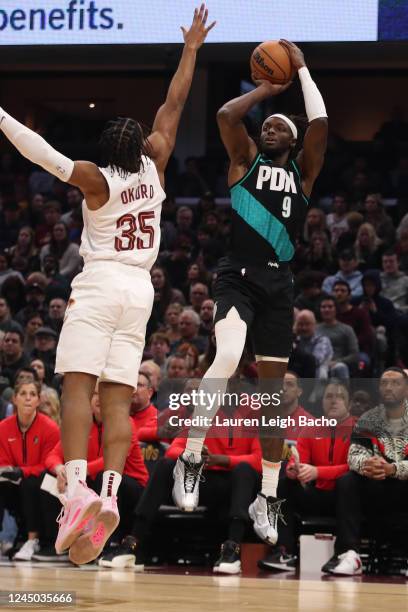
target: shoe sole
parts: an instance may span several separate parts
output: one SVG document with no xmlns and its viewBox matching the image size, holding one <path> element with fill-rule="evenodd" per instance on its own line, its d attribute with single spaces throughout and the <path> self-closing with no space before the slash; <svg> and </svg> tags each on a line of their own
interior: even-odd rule
<svg viewBox="0 0 408 612">
<path fill-rule="evenodd" d="M 82 565 L 90 562 L 96 559 L 101 553 L 108 539 L 118 525 L 120 520 L 116 513 L 109 511 L 104 511 L 99 513 L 95 520 L 95 525 L 93 530 L 88 534 L 81 535 L 73 544 L 69 551 L 69 560 L 76 565 Z"/>
<path fill-rule="evenodd" d="M 331 575 L 340 576 L 355 576 L 362 575 L 362 571 L 360 570 L 356 572 L 348 573 L 343 571 L 342 573 L 340 570 L 340 572 L 333 570 L 331 570 L 330 573 Z"/>
<path fill-rule="evenodd" d="M 137 564 L 134 559 L 134 556 L 133 558 L 122 562 L 113 561 L 109 561 L 101 559 L 97 562 L 100 567 L 102 567 L 117 569 L 133 568 L 135 571 L 144 572 L 144 564 Z"/>
<path fill-rule="evenodd" d="M 230 564 L 225 563 L 221 563 L 218 567 L 213 567 L 213 572 L 215 573 L 232 575 L 233 574 L 237 574 L 241 572 L 241 563 L 239 562 L 235 562 Z"/>
<path fill-rule="evenodd" d="M 297 568 L 292 568 L 287 566 L 283 566 L 278 564 L 271 564 L 260 561 L 257 566 L 261 568 L 262 569 L 274 569 L 280 571 L 291 572 L 295 572 Z"/>
<path fill-rule="evenodd" d="M 97 516 L 101 509 L 102 505 L 102 501 L 97 499 L 83 509 L 73 525 L 62 540 L 60 542 L 56 541 L 55 548 L 57 554 L 61 554 L 71 547 L 74 543 L 81 535 L 82 530 L 84 529 L 89 520 Z"/>
<path fill-rule="evenodd" d="M 261 540 L 268 544 L 272 545 L 276 544 L 277 540 L 278 540 L 278 536 L 275 536 L 277 537 L 273 539 L 266 537 L 266 538 L 261 535 L 258 531 L 256 525 L 256 516 L 253 510 L 251 505 L 248 510 L 249 517 L 250 517 L 254 524 L 254 530 L 255 532 Z"/>
</svg>

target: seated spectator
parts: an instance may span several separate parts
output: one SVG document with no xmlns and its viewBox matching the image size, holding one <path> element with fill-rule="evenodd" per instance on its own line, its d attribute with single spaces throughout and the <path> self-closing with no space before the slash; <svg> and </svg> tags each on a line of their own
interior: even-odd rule
<svg viewBox="0 0 408 612">
<path fill-rule="evenodd" d="M 383 250 L 383 243 L 377 235 L 374 227 L 369 223 L 363 223 L 358 230 L 354 248 L 360 271 L 364 271 L 368 268 L 380 268 L 381 264 L 381 258 Z"/>
<path fill-rule="evenodd" d="M 365 310 L 351 304 L 351 293 L 348 283 L 339 280 L 334 283 L 333 292 L 336 301 L 337 313 L 337 319 L 342 323 L 349 325 L 354 331 L 357 338 L 360 351 L 359 359 L 368 365 L 370 362 L 370 357 L 374 348 L 374 335 L 369 316 Z"/>
<path fill-rule="evenodd" d="M 171 353 L 174 354 L 180 345 L 185 342 L 193 344 L 196 346 L 200 354 L 205 352 L 207 345 L 207 339 L 198 335 L 200 324 L 200 317 L 195 311 L 189 308 L 184 308 L 179 319 L 179 329 L 181 336 L 180 340 L 172 343 L 171 348 Z"/>
<path fill-rule="evenodd" d="M 337 538 L 341 537 L 341 546 L 337 546 L 335 555 L 326 566 L 330 573 L 341 575 L 357 575 L 362 573 L 362 563 L 359 555 L 362 519 L 367 513 L 375 516 L 377 522 L 390 515 L 390 509 L 398 509 L 406 513 L 408 509 L 408 463 L 407 459 L 408 437 L 408 393 L 407 376 L 400 368 L 388 368 L 381 376 L 379 387 L 381 404 L 365 413 L 360 418 L 353 432 L 348 457 L 350 472 L 339 482 L 338 497 L 340 506 L 337 516 Z"/>
<path fill-rule="evenodd" d="M 213 328 L 214 306 L 214 301 L 211 299 L 207 299 L 202 302 L 201 307 L 199 312 L 200 316 L 200 320 L 199 335 L 204 337 L 208 337 L 211 333 Z"/>
<path fill-rule="evenodd" d="M 329 272 L 332 268 L 332 254 L 330 244 L 326 232 L 320 232 L 314 231 L 310 239 L 309 248 L 305 251 L 302 264 L 308 269 L 315 271 L 322 271 Z"/>
<path fill-rule="evenodd" d="M 327 227 L 330 233 L 331 244 L 334 248 L 337 244 L 338 240 L 341 235 L 349 230 L 349 227 L 347 219 L 348 206 L 345 194 L 340 192 L 334 195 L 332 203 L 332 212 L 327 215 L 326 220 Z"/>
<path fill-rule="evenodd" d="M 368 411 L 373 408 L 373 403 L 372 399 L 370 395 L 367 391 L 362 390 L 358 390 L 353 393 L 351 398 L 350 405 L 350 412 L 352 416 L 358 418 Z"/>
<path fill-rule="evenodd" d="M 179 319 L 181 314 L 183 310 L 183 306 L 179 303 L 173 303 L 168 306 L 165 312 L 164 321 L 165 325 L 163 331 L 166 335 L 171 343 L 181 339 L 181 335 L 179 329 Z"/>
<path fill-rule="evenodd" d="M 67 307 L 67 301 L 62 298 L 57 297 L 52 299 L 49 303 L 48 310 L 48 321 L 50 325 L 57 333 L 59 335 L 63 324 L 65 312 Z"/>
<path fill-rule="evenodd" d="M 277 545 L 260 564 L 263 568 L 270 568 L 285 571 L 296 571 L 298 556 L 298 544 L 296 538 L 296 513 L 325 515 L 338 517 L 346 502 L 341 503 L 338 498 L 338 487 L 342 476 L 348 472 L 347 457 L 350 443 L 349 441 L 354 421 L 349 412 L 349 391 L 343 383 L 333 381 L 327 385 L 323 398 L 323 416 L 337 421 L 336 428 L 328 427 L 316 430 L 312 428 L 304 428 L 297 440 L 297 453 L 290 458 L 286 471 L 286 478 L 280 479 L 278 487 L 278 497 L 285 500 L 283 511 L 285 521 L 280 524 Z M 344 547 L 341 532 L 338 532 L 335 547 L 336 552 L 342 552 Z"/>
<path fill-rule="evenodd" d="M 333 275 L 327 277 L 324 281 L 321 289 L 328 294 L 332 294 L 334 285 L 336 281 L 341 280 L 347 282 L 350 287 L 351 293 L 353 297 L 359 297 L 363 294 L 361 282 L 362 278 L 362 274 L 358 269 L 358 262 L 355 253 L 350 250 L 348 251 L 343 251 L 339 256 L 339 270 Z"/>
<path fill-rule="evenodd" d="M 9 248 L 16 243 L 20 229 L 22 224 L 20 218 L 20 209 L 17 203 L 13 201 L 4 202 L 0 215 L 0 250 L 4 250 Z"/>
<path fill-rule="evenodd" d="M 119 541 L 124 534 L 129 533 L 132 523 L 133 512 L 148 481 L 148 474 L 142 458 L 135 425 L 129 416 L 132 432 L 131 441 L 118 491 L 118 505 L 121 518 L 120 525 L 111 537 L 111 541 Z M 90 402 L 93 414 L 93 423 L 89 434 L 87 462 L 87 483 L 98 495 L 101 491 L 104 468 L 103 447 L 102 443 L 103 437 L 103 426 L 101 417 L 98 391 L 96 389 Z M 67 483 L 65 461 L 61 442 L 57 442 L 48 454 L 45 462 L 48 470 L 57 476 L 58 487 L 59 493 L 66 493 Z"/>
<path fill-rule="evenodd" d="M 66 300 L 68 300 L 70 293 L 70 281 L 59 272 L 59 263 L 57 258 L 51 254 L 47 254 L 44 258 L 41 264 L 42 276 L 45 281 L 44 290 L 45 288 L 47 300 L 51 300 L 55 297 L 61 297 Z M 39 273 L 35 273 L 37 278 L 38 278 Z M 29 280 L 34 275 L 30 275 Z"/>
<path fill-rule="evenodd" d="M 43 389 L 48 388 L 51 384 L 53 372 L 42 359 L 37 358 L 30 361 L 30 367 L 34 369 L 37 373 L 38 378 L 41 383 Z"/>
<path fill-rule="evenodd" d="M 29 226 L 23 226 L 19 232 L 16 244 L 10 248 L 8 252 L 11 259 L 17 256 L 26 259 L 27 263 L 26 269 L 28 273 L 35 271 L 40 269 L 40 262 L 38 250 L 35 244 L 35 235 L 33 229 Z"/>
<path fill-rule="evenodd" d="M 187 372 L 188 377 L 193 377 L 197 376 L 198 369 L 199 355 L 198 350 L 195 345 L 187 342 L 181 344 L 178 348 L 178 354 L 183 356 L 186 362 Z"/>
<path fill-rule="evenodd" d="M 139 435 L 140 429 L 151 426 L 153 424 L 157 424 L 157 410 L 151 401 L 154 391 L 151 380 L 147 373 L 140 373 L 138 377 L 137 387 L 132 396 L 130 411 L 130 415 L 135 423 L 136 429 Z"/>
<path fill-rule="evenodd" d="M 316 319 L 313 312 L 309 310 L 303 310 L 298 313 L 295 321 L 294 330 L 297 337 L 296 342 L 299 349 L 306 353 L 312 354 L 316 361 L 316 369 L 315 376 L 318 378 L 328 378 L 329 365 L 333 357 L 333 348 L 329 338 L 317 332 L 316 325 Z"/>
<path fill-rule="evenodd" d="M 41 327 L 36 331 L 35 336 L 34 349 L 31 354 L 31 359 L 35 359 L 37 358 L 41 359 L 53 369 L 55 365 L 56 351 L 58 337 L 56 331 L 49 327 Z"/>
<path fill-rule="evenodd" d="M 317 332 L 329 338 L 333 348 L 334 353 L 333 358 L 329 365 L 329 375 L 337 378 L 346 379 L 350 377 L 350 373 L 356 371 L 358 364 L 359 350 L 357 338 L 352 328 L 348 325 L 339 322 L 336 317 L 336 303 L 334 298 L 328 297 L 321 301 L 320 312 L 322 322 L 317 327 Z"/>
<path fill-rule="evenodd" d="M 202 455 L 205 463 L 204 476 L 199 493 L 199 503 L 206 506 L 210 516 L 215 515 L 217 522 L 223 514 L 228 520 L 228 530 L 226 541 L 222 544 L 220 556 L 212 569 L 216 573 L 238 574 L 241 568 L 240 547 L 248 522 L 248 507 L 260 489 L 261 453 L 259 439 L 255 437 L 241 437 L 239 428 L 225 428 L 225 436 L 221 437 L 219 425 L 216 430 L 210 429 L 206 437 Z M 131 566 L 142 563 L 146 538 L 151 530 L 161 505 L 172 503 L 173 472 L 177 459 L 185 450 L 186 436 L 174 439 L 164 458 L 159 460 L 136 510 L 132 529 L 119 548 L 107 553 L 100 559 L 99 564 L 108 567 L 118 566 L 131 556 Z M 219 419 L 227 418 L 228 412 L 219 411 Z M 193 490 L 197 481 L 192 481 L 188 486 Z"/>
<path fill-rule="evenodd" d="M 202 283 L 195 283 L 190 286 L 189 301 L 193 309 L 196 313 L 200 313 L 201 307 L 204 301 L 208 299 L 209 295 L 208 287 Z"/>
<path fill-rule="evenodd" d="M 34 350 L 35 340 L 35 334 L 38 329 L 44 325 L 44 320 L 40 313 L 33 312 L 28 318 L 25 326 L 24 333 L 24 352 L 28 355 Z"/>
<path fill-rule="evenodd" d="M 40 248 L 49 243 L 50 243 L 52 235 L 52 231 L 55 224 L 59 223 L 61 219 L 61 204 L 56 200 L 49 200 L 44 206 L 43 211 L 44 223 L 36 227 L 36 243 Z"/>
<path fill-rule="evenodd" d="M 309 243 L 312 236 L 314 232 L 326 232 L 326 217 L 324 212 L 318 208 L 310 208 L 307 214 L 305 223 L 304 227 L 303 238 L 306 243 Z"/>
<path fill-rule="evenodd" d="M 155 394 L 158 389 L 162 379 L 160 368 L 153 360 L 146 360 L 141 363 L 139 370 L 139 374 L 146 374 L 149 378 L 153 388 Z"/>
<path fill-rule="evenodd" d="M 0 354 L 0 367 L 1 375 L 7 378 L 12 387 L 14 384 L 15 376 L 18 370 L 29 365 L 29 361 L 28 357 L 24 352 L 24 334 L 21 328 L 17 323 L 12 323 L 6 332 L 2 344 L 2 351 Z"/>
<path fill-rule="evenodd" d="M 58 394 L 56 390 L 50 387 L 42 387 L 41 394 L 41 403 L 39 409 L 40 412 L 48 416 L 52 420 L 60 427 L 61 421 L 61 407 L 60 400 Z"/>
<path fill-rule="evenodd" d="M 83 262 L 79 252 L 79 246 L 75 243 L 70 242 L 68 235 L 67 229 L 64 223 L 59 222 L 54 225 L 52 229 L 51 239 L 49 243 L 43 246 L 40 253 L 40 258 L 43 263 L 45 256 L 51 254 L 58 260 L 59 268 L 59 273 L 71 281 L 80 270 Z"/>
<path fill-rule="evenodd" d="M 169 403 L 169 397 L 171 393 L 180 393 L 182 390 L 186 379 L 189 375 L 187 363 L 185 356 L 178 353 L 175 353 L 168 358 L 166 376 L 162 381 L 157 390 L 157 397 L 155 403 L 159 411 L 160 411 L 168 407 Z"/>
<path fill-rule="evenodd" d="M 5 508 L 15 517 L 26 540 L 22 547 L 14 556 L 13 560 L 30 561 L 41 547 L 48 547 L 55 541 L 57 530 L 56 519 L 60 506 L 58 500 L 48 502 L 46 494 L 40 490 L 41 476 L 45 469 L 45 459 L 59 439 L 59 430 L 57 425 L 46 416 L 39 412 L 40 398 L 40 384 L 32 382 L 23 382 L 15 387 L 13 401 L 16 413 L 0 422 L 0 473 L 2 481 L 0 485 L 0 526 L 2 522 Z"/>
<path fill-rule="evenodd" d="M 314 313 L 316 317 L 320 317 L 320 303 L 324 297 L 329 295 L 323 292 L 322 291 L 322 283 L 325 276 L 323 273 L 310 270 L 307 270 L 299 274 L 296 280 L 297 287 L 300 291 L 294 302 L 295 307 L 301 310 L 310 310 Z"/>
<path fill-rule="evenodd" d="M 24 282 L 24 278 L 21 273 L 11 267 L 9 261 L 9 255 L 4 251 L 0 253 L 0 290 L 2 290 L 3 284 L 8 278 L 17 276 L 21 282 Z"/>
<path fill-rule="evenodd" d="M 5 331 L 10 324 L 11 320 L 11 314 L 9 305 L 8 305 L 7 301 L 4 297 L 0 297 L 0 331 Z"/>
<path fill-rule="evenodd" d="M 81 211 L 81 208 L 83 199 L 83 195 L 80 190 L 76 187 L 70 186 L 66 193 L 66 200 L 69 211 L 62 215 L 61 220 L 70 231 L 73 226 L 75 221 L 75 217 L 74 215 L 75 211 Z"/>
<path fill-rule="evenodd" d="M 172 288 L 166 272 L 162 267 L 154 266 L 151 271 L 151 278 L 154 291 L 154 302 L 153 309 L 156 313 L 158 321 L 163 321 L 166 310 L 169 305 L 175 302 L 182 304 L 186 303 L 180 290 Z"/>
<path fill-rule="evenodd" d="M 170 351 L 170 343 L 168 338 L 166 334 L 160 332 L 156 332 L 150 336 L 149 343 L 149 351 L 151 355 L 152 359 L 160 368 L 162 376 L 165 375 L 167 363 L 167 359 Z"/>
<path fill-rule="evenodd" d="M 369 193 L 365 199 L 364 208 L 364 215 L 365 221 L 371 224 L 374 228 L 378 236 L 386 246 L 394 243 L 395 239 L 395 229 L 392 220 L 385 212 L 381 200 L 380 194 L 376 193 Z"/>
<path fill-rule="evenodd" d="M 186 284 L 183 290 L 184 295 L 187 300 L 190 295 L 191 286 L 196 283 L 201 283 L 207 285 L 208 279 L 208 273 L 205 269 L 200 262 L 194 262 L 188 267 L 187 272 L 187 277 Z"/>
<path fill-rule="evenodd" d="M 382 268 L 383 270 L 380 276 L 382 287 L 381 295 L 391 301 L 396 309 L 402 313 L 408 313 L 408 276 L 399 270 L 399 263 L 398 256 L 394 250 L 389 250 L 384 253 L 382 259 Z"/>
<path fill-rule="evenodd" d="M 395 248 L 395 250 L 398 256 L 401 270 L 408 274 L 408 227 L 401 232 Z"/>
<path fill-rule="evenodd" d="M 303 390 L 302 389 L 301 382 L 298 376 L 295 372 L 287 371 L 284 376 L 283 380 L 281 400 L 279 409 L 281 417 L 291 417 L 295 422 L 295 426 L 291 426 L 286 429 L 285 436 L 287 440 L 292 442 L 296 441 L 302 428 L 300 427 L 299 416 L 311 418 L 311 414 L 302 407 L 299 402 Z"/>
<path fill-rule="evenodd" d="M 14 318 L 20 325 L 24 327 L 27 321 L 32 315 L 34 313 L 38 313 L 44 320 L 47 316 L 47 308 L 45 302 L 45 292 L 42 286 L 35 282 L 27 281 L 26 290 L 26 297 L 25 306 L 17 312 Z"/>
<path fill-rule="evenodd" d="M 358 229 L 364 221 L 364 218 L 362 214 L 356 211 L 352 211 L 347 214 L 347 221 L 349 229 L 345 232 L 340 235 L 337 242 L 336 247 L 336 254 L 344 252 L 342 251 L 353 249 L 357 236 Z"/>
<path fill-rule="evenodd" d="M 188 267 L 192 259 L 196 259 L 196 256 L 193 256 L 194 240 L 190 234 L 182 233 L 179 233 L 176 239 L 172 251 L 167 256 L 162 258 L 161 262 L 165 268 L 172 285 L 176 287 L 184 287 L 186 282 Z M 181 303 L 180 299 L 176 300 Z"/>
</svg>

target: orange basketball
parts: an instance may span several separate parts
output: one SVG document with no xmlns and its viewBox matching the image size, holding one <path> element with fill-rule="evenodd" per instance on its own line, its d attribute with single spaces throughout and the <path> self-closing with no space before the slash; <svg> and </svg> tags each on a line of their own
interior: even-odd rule
<svg viewBox="0 0 408 612">
<path fill-rule="evenodd" d="M 251 74 L 255 74 L 261 79 L 265 79 L 275 84 L 284 84 L 291 80 L 294 71 L 289 55 L 285 47 L 277 41 L 267 41 L 257 46 L 252 54 L 250 62 Z"/>
</svg>

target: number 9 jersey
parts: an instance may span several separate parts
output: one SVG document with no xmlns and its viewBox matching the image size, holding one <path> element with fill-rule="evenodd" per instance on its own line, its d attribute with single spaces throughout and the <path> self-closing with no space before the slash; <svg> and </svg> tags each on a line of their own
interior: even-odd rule
<svg viewBox="0 0 408 612">
<path fill-rule="evenodd" d="M 157 258 L 160 244 L 160 219 L 162 203 L 166 195 L 160 183 L 154 161 L 143 155 L 140 173 L 129 173 L 123 170 L 110 167 L 100 169 L 109 187 L 109 199 L 99 210 L 89 210 L 84 199 L 82 207 L 84 226 L 81 239 L 80 253 L 86 263 L 99 260 L 116 261 L 150 270 Z"/>
<path fill-rule="evenodd" d="M 266 265 L 270 262 L 290 262 L 294 255 L 297 235 L 301 233 L 307 212 L 308 198 L 303 194 L 299 167 L 295 161 L 291 160 L 284 166 L 279 166 L 262 154 L 258 154 L 245 176 L 231 187 L 232 216 L 231 257 L 244 263 Z"/>
</svg>

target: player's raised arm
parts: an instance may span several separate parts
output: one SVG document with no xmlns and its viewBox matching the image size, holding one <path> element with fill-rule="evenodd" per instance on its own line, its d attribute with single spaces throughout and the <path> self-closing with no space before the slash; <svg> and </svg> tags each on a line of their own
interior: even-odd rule
<svg viewBox="0 0 408 612">
<path fill-rule="evenodd" d="M 319 173 L 322 167 L 327 146 L 328 122 L 326 109 L 322 96 L 313 80 L 307 67 L 305 61 L 302 51 L 294 44 L 284 39 L 279 42 L 288 50 L 293 67 L 297 69 L 302 88 L 309 125 L 304 138 L 303 149 L 299 154 L 297 160 L 302 171 L 303 190 L 308 197 L 312 190 L 313 184 Z"/>
<path fill-rule="evenodd" d="M 148 139 L 151 149 L 151 155 L 155 162 L 159 175 L 163 173 L 175 145 L 176 135 L 182 112 L 189 93 L 195 68 L 197 52 L 204 42 L 208 32 L 214 27 L 215 21 L 207 27 L 208 11 L 203 3 L 199 9 L 195 9 L 192 25 L 188 31 L 182 27 L 183 35 L 185 44 L 177 70 L 170 84 L 165 102 L 159 109 L 153 124 L 152 133 Z"/>
<path fill-rule="evenodd" d="M 219 110 L 217 114 L 217 122 L 219 127 L 221 138 L 228 153 L 232 166 L 243 167 L 244 171 L 249 167 L 257 153 L 257 147 L 253 139 L 249 136 L 246 128 L 243 122 L 244 118 L 253 106 L 272 96 L 277 95 L 287 89 L 292 84 L 290 82 L 284 85 L 273 84 L 265 80 L 261 80 L 257 79 L 257 75 L 253 73 L 252 77 L 258 86 L 256 89 L 232 100 L 223 105 Z M 234 172 L 232 169 L 232 182 L 234 182 Z"/>
</svg>

